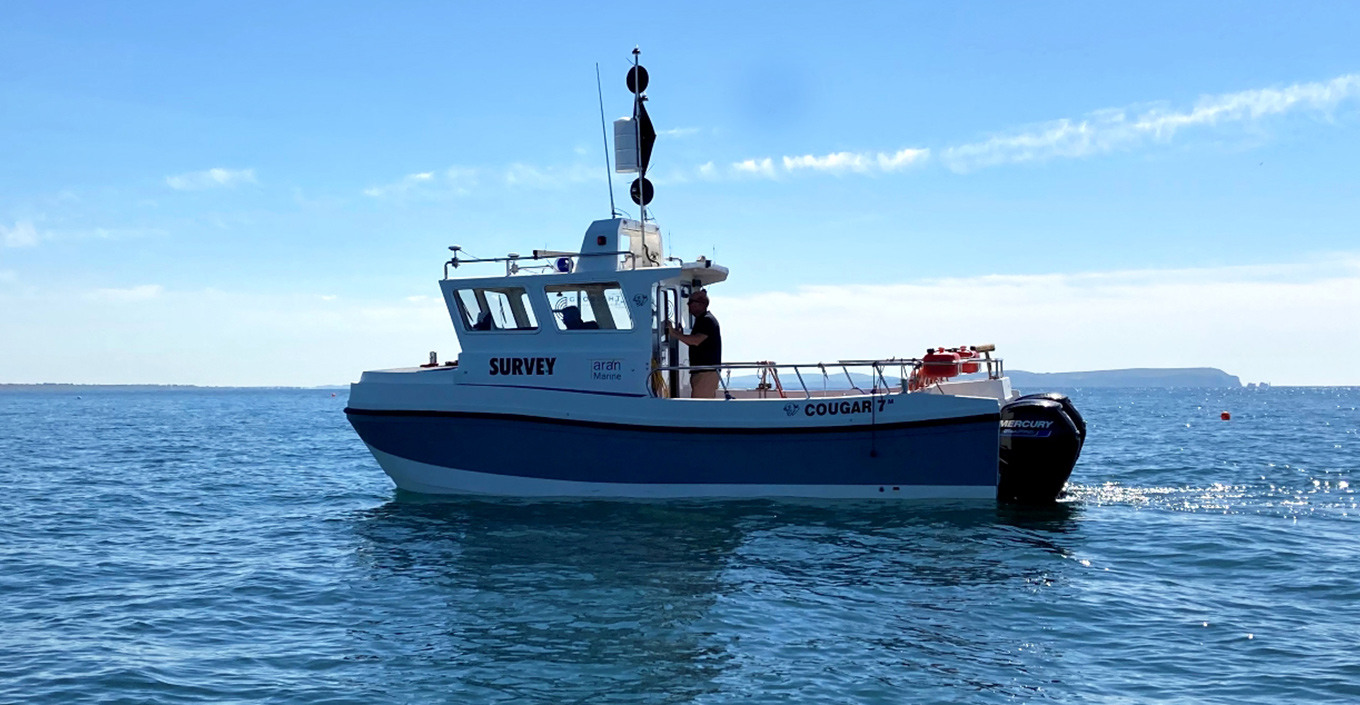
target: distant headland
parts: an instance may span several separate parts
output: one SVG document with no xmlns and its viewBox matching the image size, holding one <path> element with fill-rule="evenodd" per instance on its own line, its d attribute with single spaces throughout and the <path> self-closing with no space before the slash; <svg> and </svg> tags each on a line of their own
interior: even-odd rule
<svg viewBox="0 0 1360 705">
<path fill-rule="evenodd" d="M 1037 373 L 1020 370 L 1008 370 L 1007 375 L 1015 387 L 1175 387 L 1238 388 L 1243 386 L 1238 377 L 1216 368 L 1142 368 L 1090 371 L 1047 373 Z"/>
</svg>

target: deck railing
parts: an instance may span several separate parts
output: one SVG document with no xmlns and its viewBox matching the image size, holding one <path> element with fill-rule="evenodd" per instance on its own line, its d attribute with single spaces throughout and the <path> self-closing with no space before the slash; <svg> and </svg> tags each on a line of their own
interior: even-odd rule
<svg viewBox="0 0 1360 705">
<path fill-rule="evenodd" d="M 650 387 L 654 396 L 672 396 L 665 382 L 667 372 L 717 371 L 724 396 L 732 398 L 731 376 L 733 372 L 752 371 L 757 379 L 753 389 L 740 389 L 735 391 L 751 391 L 777 394 L 781 399 L 800 392 L 786 389 L 780 371 L 791 372 L 796 379 L 803 398 L 812 398 L 816 392 L 810 388 L 805 373 L 819 375 L 823 382 L 821 393 L 825 395 L 830 392 L 870 394 L 882 394 L 904 391 L 921 391 L 939 383 L 958 378 L 923 377 L 921 372 L 924 361 L 916 358 L 891 358 L 874 360 L 847 360 L 813 363 L 778 363 L 770 361 L 744 362 L 699 366 L 659 366 L 653 369 Z M 1003 360 L 988 355 L 966 361 L 979 364 L 979 374 L 985 374 L 987 379 L 998 379 L 1004 375 Z M 833 375 L 838 378 L 843 375 L 848 387 L 827 387 Z M 863 387 L 863 374 L 858 381 L 851 370 L 869 370 L 867 390 Z M 890 383 L 888 374 L 894 374 L 896 384 Z"/>
</svg>

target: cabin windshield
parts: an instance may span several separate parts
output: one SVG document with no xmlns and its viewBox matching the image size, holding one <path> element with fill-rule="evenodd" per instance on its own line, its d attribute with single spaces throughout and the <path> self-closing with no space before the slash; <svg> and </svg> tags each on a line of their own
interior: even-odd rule
<svg viewBox="0 0 1360 705">
<path fill-rule="evenodd" d="M 618 282 L 602 282 L 554 285 L 547 285 L 545 289 L 551 307 L 554 312 L 554 319 L 559 330 L 631 330 L 633 325 L 623 290 Z"/>
<path fill-rule="evenodd" d="M 458 303 L 465 329 L 471 331 L 512 330 L 536 330 L 538 325 L 529 302 L 528 294 L 523 287 L 483 287 L 457 290 L 455 297 Z"/>
</svg>

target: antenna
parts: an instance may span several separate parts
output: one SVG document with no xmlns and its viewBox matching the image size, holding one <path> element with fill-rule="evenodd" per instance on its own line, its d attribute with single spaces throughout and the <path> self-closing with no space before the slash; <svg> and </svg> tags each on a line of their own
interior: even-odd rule
<svg viewBox="0 0 1360 705">
<path fill-rule="evenodd" d="M 609 193 L 611 209 L 611 218 L 617 217 L 618 214 L 615 206 L 613 189 L 612 188 L 612 171 L 609 156 L 609 149 L 605 117 L 602 99 L 602 91 L 598 61 L 595 66 L 597 75 L 597 93 L 599 100 L 602 130 L 602 137 L 606 162 L 606 171 L 609 187 Z"/>
</svg>

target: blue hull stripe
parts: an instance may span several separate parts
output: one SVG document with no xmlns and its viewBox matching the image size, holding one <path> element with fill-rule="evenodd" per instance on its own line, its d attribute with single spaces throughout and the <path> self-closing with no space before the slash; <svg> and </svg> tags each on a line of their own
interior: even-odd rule
<svg viewBox="0 0 1360 705">
<path fill-rule="evenodd" d="M 853 424 L 826 426 L 707 427 L 695 426 L 666 426 L 651 424 L 631 424 L 527 415 L 483 412 L 420 410 L 376 410 L 348 408 L 344 410 L 354 424 L 356 416 L 393 417 L 483 419 L 528 422 L 655 433 L 670 435 L 680 433 L 755 435 L 766 434 L 793 434 L 800 435 L 824 433 L 880 432 L 910 428 L 919 428 L 987 423 L 998 424 L 1000 416 L 996 413 L 947 418 L 872 424 Z M 993 428 L 994 434 L 999 434 L 999 425 Z"/>
<path fill-rule="evenodd" d="M 520 477 L 607 483 L 805 485 L 911 485 L 996 486 L 999 439 L 997 415 L 852 427 L 782 428 L 671 428 L 479 413 L 347 410 L 352 425 L 369 446 L 395 456 L 442 467 Z"/>
</svg>

